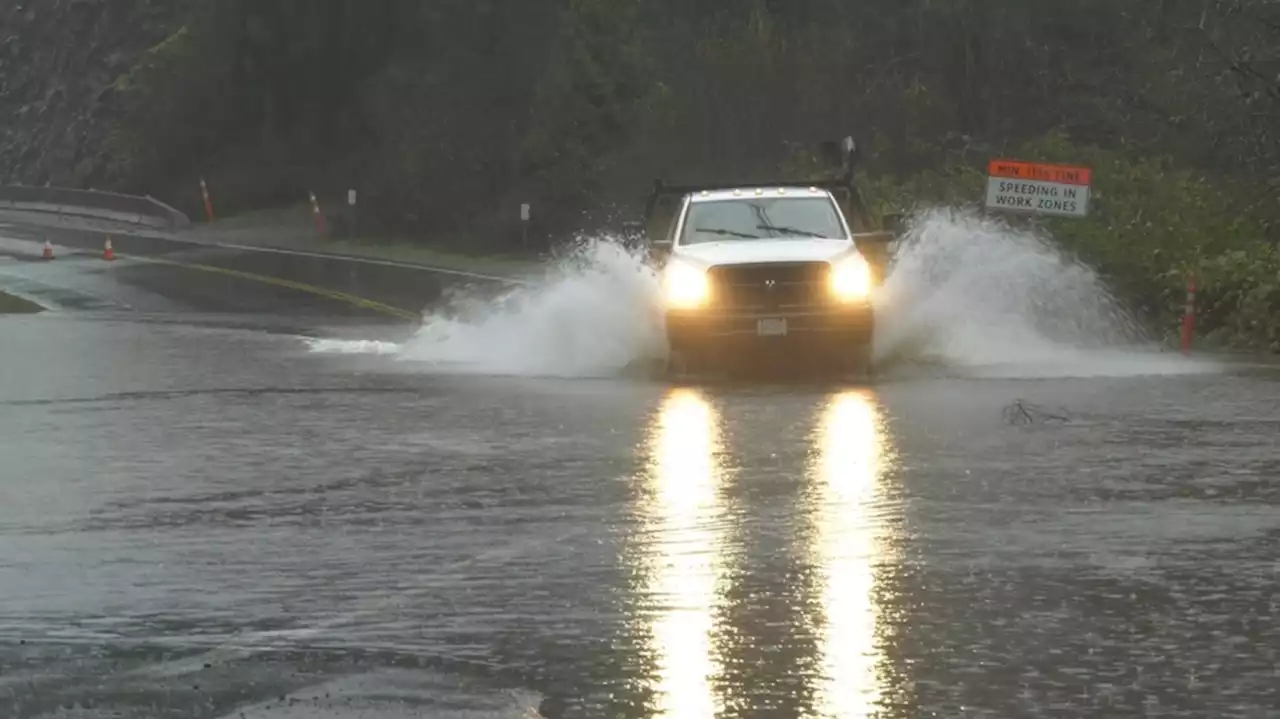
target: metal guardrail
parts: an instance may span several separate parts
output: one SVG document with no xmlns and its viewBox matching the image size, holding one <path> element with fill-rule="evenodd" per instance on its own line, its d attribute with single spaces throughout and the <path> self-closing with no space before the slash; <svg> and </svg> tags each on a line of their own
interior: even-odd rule
<svg viewBox="0 0 1280 719">
<path fill-rule="evenodd" d="M 90 190 L 15 185 L 0 187 L 0 209 L 4 209 L 98 218 L 159 228 L 182 229 L 190 226 L 190 220 L 184 213 L 150 196 L 142 197 Z"/>
</svg>

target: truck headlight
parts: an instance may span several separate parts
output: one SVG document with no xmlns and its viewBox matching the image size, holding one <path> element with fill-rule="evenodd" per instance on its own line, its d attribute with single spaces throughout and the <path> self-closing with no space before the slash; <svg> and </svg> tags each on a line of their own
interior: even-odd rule
<svg viewBox="0 0 1280 719">
<path fill-rule="evenodd" d="M 832 264 L 830 279 L 830 288 L 833 295 L 841 301 L 854 301 L 868 298 L 872 289 L 872 277 L 869 265 L 859 253 Z"/>
<path fill-rule="evenodd" d="M 708 278 L 704 269 L 679 262 L 673 262 L 666 267 L 663 276 L 663 288 L 666 305 L 679 309 L 691 309 L 703 305 L 709 297 L 710 289 Z"/>
</svg>

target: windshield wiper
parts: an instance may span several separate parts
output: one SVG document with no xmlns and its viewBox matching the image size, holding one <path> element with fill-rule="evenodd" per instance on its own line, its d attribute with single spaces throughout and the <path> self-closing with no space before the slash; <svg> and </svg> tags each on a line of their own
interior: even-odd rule
<svg viewBox="0 0 1280 719">
<path fill-rule="evenodd" d="M 698 232 L 704 232 L 710 234 L 724 235 L 733 236 L 750 239 L 761 239 L 761 236 L 719 228 L 709 228 L 697 227 L 693 229 Z"/>
<path fill-rule="evenodd" d="M 787 234 L 804 236 L 818 238 L 826 238 L 824 234 L 793 227 L 785 226 L 779 226 L 768 224 L 760 224 L 756 228 L 769 231 L 780 232 Z"/>
</svg>

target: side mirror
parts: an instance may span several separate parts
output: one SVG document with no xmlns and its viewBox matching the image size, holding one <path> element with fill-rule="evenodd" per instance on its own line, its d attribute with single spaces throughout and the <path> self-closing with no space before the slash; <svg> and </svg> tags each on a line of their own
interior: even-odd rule
<svg viewBox="0 0 1280 719">
<path fill-rule="evenodd" d="M 851 173 L 857 162 L 859 155 L 859 149 L 855 141 L 852 136 L 846 136 L 841 143 L 841 148 L 843 152 L 843 160 Z"/>
</svg>

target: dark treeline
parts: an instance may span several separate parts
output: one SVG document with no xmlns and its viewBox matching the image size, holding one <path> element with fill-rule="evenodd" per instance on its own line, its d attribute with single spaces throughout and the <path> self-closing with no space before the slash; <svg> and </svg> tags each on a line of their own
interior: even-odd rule
<svg viewBox="0 0 1280 719">
<path fill-rule="evenodd" d="M 853 133 L 867 151 L 865 171 L 882 201 L 979 198 L 972 176 L 991 155 L 1023 152 L 1041 159 L 1098 163 L 1099 217 L 1067 227 L 1062 236 L 1156 314 L 1172 310 L 1183 272 L 1258 276 L 1215 300 L 1280 310 L 1275 244 L 1280 226 L 1280 6 L 1269 0 L 1057 0 L 445 0 L 208 0 L 190 3 L 186 25 L 153 49 L 117 84 L 120 118 L 108 148 L 111 185 L 154 193 L 199 214 L 191 188 L 205 174 L 229 209 L 297 202 L 310 187 L 331 195 L 355 184 L 372 229 L 405 234 L 466 236 L 478 244 L 511 242 L 520 201 L 532 201 L 546 230 L 571 227 L 583 209 L 639 199 L 657 174 L 693 179 L 771 175 L 802 166 L 817 141 Z M 1280 343 L 1276 321 L 1264 332 L 1238 327 L 1231 333 Z"/>
<path fill-rule="evenodd" d="M 1265 0 L 1158 0 L 1140 3 L 1082 0 L 1045 3 L 1014 0 L 736 0 L 436 0 L 212 0 L 194 4 L 187 25 L 143 60 L 127 81 L 132 110 L 116 139 L 118 181 L 148 186 L 247 158 L 256 158 L 258 186 L 245 185 L 243 203 L 272 200 L 273 185 L 293 194 L 315 174 L 355 175 L 394 225 L 450 225 L 515 187 L 570 205 L 659 170 L 721 173 L 772 168 L 787 158 L 789 145 L 854 132 L 872 148 L 876 171 L 900 173 L 935 167 L 943 151 L 989 149 L 1063 128 L 1075 142 L 1170 156 L 1205 171 L 1273 178 L 1280 174 L 1280 9 Z"/>
</svg>

